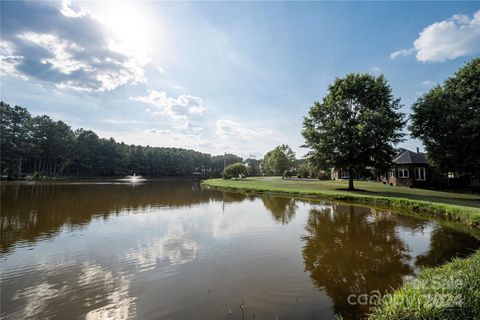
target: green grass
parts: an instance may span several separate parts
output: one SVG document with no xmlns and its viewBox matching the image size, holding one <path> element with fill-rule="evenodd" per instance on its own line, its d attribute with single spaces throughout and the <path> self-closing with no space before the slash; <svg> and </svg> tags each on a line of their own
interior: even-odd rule
<svg viewBox="0 0 480 320">
<path fill-rule="evenodd" d="M 465 259 L 456 259 L 442 266 L 434 268 L 429 268 L 422 270 L 413 284 L 408 284 L 399 289 L 385 299 L 382 305 L 371 314 L 369 319 L 373 320 L 410 319 L 480 319 L 480 250 Z"/>
<path fill-rule="evenodd" d="M 347 191 L 347 181 L 336 180 L 320 181 L 283 180 L 279 178 L 260 177 L 235 180 L 212 179 L 204 181 L 201 185 L 209 187 L 250 192 L 264 192 L 282 194 L 291 194 L 303 196 L 323 198 L 332 200 L 353 202 L 385 207 L 393 207 L 461 223 L 480 230 L 480 197 L 476 195 L 453 193 L 403 187 L 395 187 L 376 182 L 369 182 L 355 181 L 355 187 L 359 191 Z"/>
<path fill-rule="evenodd" d="M 358 191 L 347 191 L 347 181 L 313 181 L 285 180 L 267 177 L 236 180 L 213 179 L 204 181 L 202 185 L 207 187 L 248 192 L 293 195 L 304 197 L 315 197 L 339 201 L 345 201 L 366 204 L 373 206 L 392 207 L 414 213 L 461 223 L 477 235 L 480 228 L 480 197 L 476 195 L 461 194 L 403 187 L 394 187 L 375 182 L 355 182 L 355 187 Z M 426 268 L 419 273 L 415 283 L 405 285 L 391 294 L 368 318 L 373 320 L 394 319 L 480 319 L 480 251 L 476 251 L 471 257 L 463 259 L 456 259 L 441 266 L 433 268 Z"/>
</svg>

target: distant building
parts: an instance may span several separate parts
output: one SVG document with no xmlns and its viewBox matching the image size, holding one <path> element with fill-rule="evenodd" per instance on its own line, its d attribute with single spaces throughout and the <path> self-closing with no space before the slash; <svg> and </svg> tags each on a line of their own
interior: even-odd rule
<svg viewBox="0 0 480 320">
<path fill-rule="evenodd" d="M 426 187 L 430 185 L 431 181 L 431 171 L 424 153 L 420 153 L 417 147 L 417 153 L 406 149 L 400 149 L 399 151 L 392 160 L 392 168 L 378 178 L 389 184 L 396 186 Z M 342 179 L 349 179 L 349 171 L 338 168 L 332 168 L 331 173 L 331 179 L 337 180 Z M 373 177 L 371 173 L 366 171 L 362 173 L 354 173 L 354 179 L 369 179 Z"/>
<path fill-rule="evenodd" d="M 331 179 L 335 180 L 348 179 L 349 179 L 350 175 L 348 170 L 345 170 L 337 168 L 332 168 L 331 171 Z M 363 177 L 358 173 L 353 172 L 353 179 L 360 179 Z"/>
<path fill-rule="evenodd" d="M 406 149 L 401 149 L 392 160 L 393 166 L 382 179 L 388 183 L 397 186 L 427 187 L 431 182 L 431 171 L 424 153 L 419 152 L 418 147 L 416 153 Z"/>
</svg>

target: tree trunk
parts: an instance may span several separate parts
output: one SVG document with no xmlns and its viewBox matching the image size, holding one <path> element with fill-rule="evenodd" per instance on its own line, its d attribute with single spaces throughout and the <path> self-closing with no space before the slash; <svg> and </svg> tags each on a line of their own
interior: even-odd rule
<svg viewBox="0 0 480 320">
<path fill-rule="evenodd" d="M 18 161 L 18 176 L 20 177 L 22 173 L 22 165 L 23 159 L 21 156 Z"/>
<path fill-rule="evenodd" d="M 349 170 L 348 173 L 349 171 L 349 183 L 348 190 L 351 191 L 356 190 L 354 189 L 353 174 L 353 170 Z"/>
</svg>

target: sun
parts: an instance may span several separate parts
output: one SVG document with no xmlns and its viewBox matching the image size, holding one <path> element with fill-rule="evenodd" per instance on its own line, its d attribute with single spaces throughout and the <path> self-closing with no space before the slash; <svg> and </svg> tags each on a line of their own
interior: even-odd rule
<svg viewBox="0 0 480 320">
<path fill-rule="evenodd" d="M 107 1 L 96 1 L 94 2 L 82 3 L 88 6 L 87 7 L 104 26 L 106 31 L 110 34 L 111 40 L 111 47 L 116 50 L 135 52 L 138 54 L 148 52 L 154 43 L 153 38 L 153 30 L 157 36 L 159 31 L 156 30 L 154 20 L 149 12 L 148 3 L 136 1 L 117 1 L 113 2 Z"/>
<path fill-rule="evenodd" d="M 142 11 L 141 3 L 129 2 L 123 2 L 111 3 L 108 10 L 103 13 L 101 18 L 103 23 L 112 30 L 115 36 L 120 38 L 122 41 L 133 44 L 138 43 L 145 43 L 149 40 L 148 37 L 153 26 L 149 21 L 149 18 L 146 13 Z"/>
</svg>

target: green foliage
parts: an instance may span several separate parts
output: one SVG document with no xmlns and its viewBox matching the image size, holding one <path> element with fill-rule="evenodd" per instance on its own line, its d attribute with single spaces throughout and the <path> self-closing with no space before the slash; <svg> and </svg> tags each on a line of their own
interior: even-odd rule
<svg viewBox="0 0 480 320">
<path fill-rule="evenodd" d="M 227 165 L 243 161 L 240 157 L 230 154 L 215 156 L 186 149 L 128 145 L 116 142 L 113 138 L 108 139 L 100 138 L 94 131 L 79 129 L 74 132 L 68 125 L 61 121 L 55 121 L 46 115 L 32 117 L 27 109 L 18 106 L 12 107 L 2 101 L 0 105 L 1 116 L 0 131 L 1 165 L 3 174 L 11 178 L 21 176 L 25 173 L 36 173 L 36 177 L 51 176 L 76 176 L 80 177 L 123 176 L 134 172 L 139 175 L 160 177 L 165 176 L 191 176 L 194 172 L 209 177 L 219 176 L 223 170 L 225 161 Z"/>
<path fill-rule="evenodd" d="M 475 58 L 460 69 L 442 85 L 438 85 L 418 99 L 412 107 L 413 112 L 411 117 L 412 123 L 410 127 L 413 136 L 422 140 L 426 148 L 430 160 L 444 171 L 454 171 L 472 175 L 480 175 L 480 58 Z"/>
<path fill-rule="evenodd" d="M 307 163 L 299 163 L 296 169 L 297 175 L 304 178 L 308 178 L 312 176 L 313 176 L 312 170 L 309 164 Z"/>
<path fill-rule="evenodd" d="M 399 99 L 394 98 L 391 89 L 383 75 L 377 77 L 367 74 L 349 74 L 343 78 L 337 78 L 328 89 L 328 93 L 321 102 L 315 102 L 305 119 L 302 133 L 306 141 L 305 146 L 311 149 L 308 155 L 310 161 L 317 169 L 328 169 L 335 167 L 350 171 L 351 173 L 361 171 L 368 167 L 384 170 L 389 167 L 392 157 L 395 153 L 393 145 L 401 141 L 402 135 L 401 130 L 405 123 L 403 114 L 398 111 L 401 107 Z"/>
<path fill-rule="evenodd" d="M 248 172 L 248 168 L 244 165 L 242 163 L 238 162 L 230 165 L 226 167 L 223 173 L 223 177 L 227 179 L 233 178 L 237 178 L 241 176 L 246 176 Z"/>
<path fill-rule="evenodd" d="M 477 319 L 480 314 L 480 265 L 480 250 L 467 259 L 456 259 L 440 267 L 423 269 L 419 274 L 415 283 L 406 285 L 387 298 L 384 302 L 369 318 L 373 320 L 418 319 Z"/>
<path fill-rule="evenodd" d="M 286 170 L 290 170 L 294 167 L 295 161 L 295 154 L 292 150 L 288 145 L 280 145 L 275 148 L 267 153 L 264 157 L 262 164 L 262 169 L 264 174 L 271 175 L 281 175 Z"/>
<path fill-rule="evenodd" d="M 291 177 L 293 174 L 291 170 L 285 170 L 282 175 L 282 177 Z"/>
<path fill-rule="evenodd" d="M 252 177 L 255 176 L 260 176 L 261 174 L 261 166 L 262 160 L 252 159 L 254 158 L 249 158 L 245 160 L 244 161 L 245 166 L 246 165 L 248 169 L 248 173 L 247 174 Z"/>
</svg>

